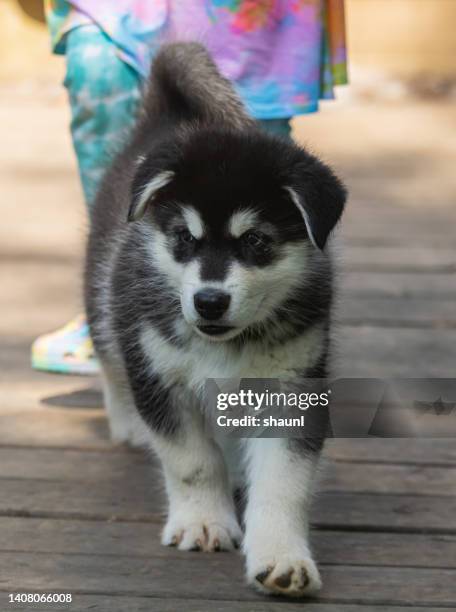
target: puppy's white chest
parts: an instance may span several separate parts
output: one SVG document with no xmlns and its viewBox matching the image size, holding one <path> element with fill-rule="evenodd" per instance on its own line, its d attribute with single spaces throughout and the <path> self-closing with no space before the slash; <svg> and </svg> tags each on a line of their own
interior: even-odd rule
<svg viewBox="0 0 456 612">
<path fill-rule="evenodd" d="M 246 345 L 241 351 L 225 343 L 208 343 L 196 338 L 183 348 L 171 343 L 152 327 L 148 327 L 143 332 L 141 338 L 142 347 L 148 357 L 154 371 L 167 379 L 168 384 L 173 383 L 183 384 L 193 389 L 202 389 L 207 380 L 211 378 L 272 378 L 289 379 L 295 377 L 297 371 L 302 371 L 314 364 L 320 355 L 322 346 L 323 332 L 320 327 L 311 328 L 307 333 L 280 346 L 266 350 L 258 345 Z"/>
</svg>

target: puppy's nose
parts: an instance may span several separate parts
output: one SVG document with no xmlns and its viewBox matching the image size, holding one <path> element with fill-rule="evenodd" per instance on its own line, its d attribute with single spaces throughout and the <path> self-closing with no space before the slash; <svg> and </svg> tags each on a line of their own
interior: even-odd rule
<svg viewBox="0 0 456 612">
<path fill-rule="evenodd" d="M 219 290 L 215 289 L 204 289 L 194 294 L 194 303 L 196 311 L 205 319 L 213 321 L 221 318 L 228 308 L 230 303 L 230 295 Z"/>
</svg>

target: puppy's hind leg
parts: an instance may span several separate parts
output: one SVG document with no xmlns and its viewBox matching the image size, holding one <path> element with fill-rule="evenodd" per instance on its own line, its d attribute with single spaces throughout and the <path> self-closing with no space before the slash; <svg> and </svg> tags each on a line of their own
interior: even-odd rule
<svg viewBox="0 0 456 612">
<path fill-rule="evenodd" d="M 141 432 L 144 428 L 137 412 L 127 376 L 123 366 L 114 366 L 105 360 L 101 360 L 101 374 L 103 390 L 104 403 L 107 413 L 111 438 L 113 442 L 120 443 L 129 443 L 133 446 L 144 446 L 146 442 L 142 439 Z"/>
</svg>

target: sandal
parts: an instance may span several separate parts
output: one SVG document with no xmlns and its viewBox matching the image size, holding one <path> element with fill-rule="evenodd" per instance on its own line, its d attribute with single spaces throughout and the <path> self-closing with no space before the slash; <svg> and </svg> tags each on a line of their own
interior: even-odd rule
<svg viewBox="0 0 456 612">
<path fill-rule="evenodd" d="M 31 364 L 34 369 L 43 371 L 66 374 L 93 375 L 99 373 L 99 366 L 95 354 L 86 319 L 84 315 L 78 315 L 66 325 L 54 332 L 40 336 L 34 341 L 31 350 Z"/>
</svg>

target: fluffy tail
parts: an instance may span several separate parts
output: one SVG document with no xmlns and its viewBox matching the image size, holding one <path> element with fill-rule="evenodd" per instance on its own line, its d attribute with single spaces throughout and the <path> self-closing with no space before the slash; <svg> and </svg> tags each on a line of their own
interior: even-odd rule
<svg viewBox="0 0 456 612">
<path fill-rule="evenodd" d="M 153 63 L 148 86 L 144 99 L 144 108 L 149 119 L 162 121 L 166 118 L 173 120 L 202 120 L 227 123 L 235 127 L 244 127 L 253 123 L 229 81 L 222 76 L 204 46 L 195 42 L 182 42 L 162 46 Z"/>
</svg>

